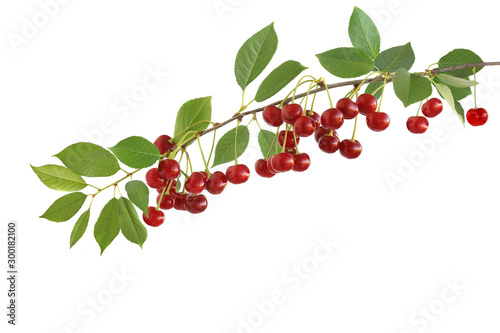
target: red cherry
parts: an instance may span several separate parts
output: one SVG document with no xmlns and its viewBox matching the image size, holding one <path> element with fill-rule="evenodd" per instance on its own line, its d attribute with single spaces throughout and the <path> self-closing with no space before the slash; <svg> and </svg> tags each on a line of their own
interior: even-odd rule
<svg viewBox="0 0 500 333">
<path fill-rule="evenodd" d="M 372 130 L 376 132 L 379 132 L 384 130 L 387 129 L 390 123 L 390 119 L 389 115 L 383 112 L 372 112 L 374 113 L 369 113 L 366 118 L 366 122 L 368 127 Z"/>
<path fill-rule="evenodd" d="M 163 210 L 168 210 L 173 208 L 175 203 L 175 194 L 172 193 L 168 194 L 165 193 L 160 204 L 160 208 Z M 156 201 L 158 205 L 159 199 L 160 201 L 161 194 L 158 194 Z"/>
<path fill-rule="evenodd" d="M 377 108 L 377 101 L 373 95 L 369 94 L 362 94 L 357 98 L 356 103 L 358 107 L 359 113 L 360 113 L 366 116 L 370 113 L 375 112 Z"/>
<path fill-rule="evenodd" d="M 156 210 L 156 207 L 148 207 L 148 216 L 145 216 L 147 215 L 143 213 L 143 219 L 146 224 L 153 227 L 157 227 L 161 225 L 164 221 L 165 220 L 165 216 L 163 212 L 159 210 Z"/>
<path fill-rule="evenodd" d="M 309 155 L 306 153 L 300 153 L 302 154 L 293 155 L 293 161 L 294 161 L 292 170 L 298 172 L 302 172 L 308 169 L 310 165 L 311 161 Z"/>
<path fill-rule="evenodd" d="M 272 156 L 267 160 L 266 165 L 268 169 L 270 172 L 275 174 L 279 172 L 278 171 L 274 169 L 271 162 L 272 158 L 274 155 Z"/>
<path fill-rule="evenodd" d="M 293 124 L 303 113 L 303 108 L 298 104 L 291 104 L 283 106 L 281 114 L 283 121 L 289 124 Z"/>
<path fill-rule="evenodd" d="M 336 107 L 338 109 L 343 113 L 345 119 L 352 119 L 356 117 L 359 111 L 358 106 L 358 105 L 348 98 L 342 98 L 337 102 Z"/>
<path fill-rule="evenodd" d="M 240 184 L 244 183 L 248 180 L 250 175 L 250 171 L 248 167 L 246 165 L 242 164 L 237 164 L 239 165 L 234 165 L 229 167 L 226 171 L 226 174 L 227 180 L 233 184 Z"/>
<path fill-rule="evenodd" d="M 147 183 L 149 187 L 158 189 L 159 188 L 163 189 L 166 185 L 165 179 L 161 178 L 159 174 L 158 168 L 151 168 L 146 174 L 146 183 Z"/>
<path fill-rule="evenodd" d="M 206 184 L 206 188 L 209 193 L 216 195 L 222 193 L 225 188 L 227 184 L 227 178 L 226 176 L 223 172 L 219 171 L 215 171 L 208 180 Z"/>
<path fill-rule="evenodd" d="M 335 130 L 339 129 L 342 125 L 344 121 L 344 116 L 342 112 L 338 109 L 336 108 L 332 108 L 323 112 L 321 116 L 321 123 L 324 128 L 331 130 Z"/>
<path fill-rule="evenodd" d="M 185 203 L 188 195 L 187 193 L 175 193 L 175 197 L 174 208 L 177 210 L 181 211 L 185 211 L 186 209 Z"/>
<path fill-rule="evenodd" d="M 207 199 L 206 198 L 203 194 L 195 195 L 191 194 L 186 197 L 185 204 L 186 209 L 189 213 L 196 214 L 201 213 L 206 210 L 208 203 Z"/>
<path fill-rule="evenodd" d="M 193 172 L 187 180 L 185 184 L 185 190 L 189 193 L 194 194 L 198 194 L 202 192 L 205 187 L 207 180 L 205 175 L 201 172 Z"/>
<path fill-rule="evenodd" d="M 321 151 L 331 154 L 336 152 L 339 148 L 339 138 L 336 136 L 332 136 L 326 135 L 322 137 L 318 140 L 318 145 Z"/>
<path fill-rule="evenodd" d="M 306 115 L 310 117 L 314 120 L 316 124 L 316 128 L 320 126 L 321 124 L 321 119 L 319 114 L 313 111 L 313 112 L 309 111 L 306 111 Z"/>
<path fill-rule="evenodd" d="M 487 121 L 488 119 L 488 115 L 487 111 L 483 108 L 473 108 L 467 111 L 466 118 L 470 125 L 475 126 L 480 126 L 484 125 Z"/>
<path fill-rule="evenodd" d="M 435 117 L 436 116 L 441 113 L 443 109 L 443 105 L 440 99 L 436 98 L 431 98 L 433 99 L 430 99 L 422 105 L 422 112 L 426 117 L 431 118 Z"/>
<path fill-rule="evenodd" d="M 298 145 L 300 141 L 300 137 L 295 135 L 293 131 L 287 131 L 283 130 L 279 132 L 278 139 L 278 143 L 280 147 L 283 147 L 283 145 L 285 138 L 285 133 L 286 135 L 286 144 L 285 149 L 290 149 L 295 148 L 295 140 L 297 144 Z"/>
<path fill-rule="evenodd" d="M 294 123 L 293 128 L 293 132 L 295 132 L 297 136 L 302 137 L 307 137 L 311 135 L 315 132 L 316 124 L 313 118 L 312 118 L 308 116 L 300 116 Z"/>
<path fill-rule="evenodd" d="M 179 176 L 181 169 L 179 164 L 176 160 L 170 159 L 165 159 L 160 162 L 159 165 L 158 169 L 160 177 L 164 179 L 175 179 Z"/>
<path fill-rule="evenodd" d="M 289 153 L 284 152 L 275 155 L 271 157 L 271 163 L 272 169 L 277 171 L 278 172 L 284 172 L 292 170 L 294 165 L 294 161 L 293 156 Z"/>
<path fill-rule="evenodd" d="M 255 164 L 254 167 L 257 174 L 262 177 L 267 178 L 272 178 L 275 174 L 274 172 L 270 171 L 267 165 L 267 161 L 263 159 L 258 159 Z"/>
<path fill-rule="evenodd" d="M 166 135 L 161 135 L 155 140 L 154 144 L 162 155 L 166 153 L 168 151 L 174 148 L 175 142 L 170 142 L 171 138 L 170 136 Z"/>
<path fill-rule="evenodd" d="M 353 159 L 358 158 L 362 151 L 362 147 L 358 140 L 352 141 L 348 139 L 345 139 L 340 143 L 339 150 L 342 156 L 349 159 Z"/>
<path fill-rule="evenodd" d="M 330 130 L 325 129 L 325 128 L 321 126 L 317 128 L 316 129 L 314 136 L 317 143 L 321 137 L 325 135 L 329 135 L 330 131 Z M 336 136 L 338 136 L 336 131 L 333 131 L 333 135 Z"/>
<path fill-rule="evenodd" d="M 422 116 L 411 116 L 413 117 L 409 117 L 406 124 L 408 129 L 411 133 L 417 134 L 421 134 L 425 132 L 428 128 L 429 124 L 428 119 Z"/>
<path fill-rule="evenodd" d="M 283 124 L 282 111 L 281 109 L 273 105 L 268 105 L 270 106 L 265 107 L 263 111 L 263 118 L 265 122 L 269 125 L 274 127 L 278 127 Z"/>
</svg>

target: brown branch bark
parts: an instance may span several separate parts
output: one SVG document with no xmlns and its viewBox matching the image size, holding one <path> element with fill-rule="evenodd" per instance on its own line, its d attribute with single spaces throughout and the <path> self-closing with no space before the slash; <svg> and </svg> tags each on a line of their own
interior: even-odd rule
<svg viewBox="0 0 500 333">
<path fill-rule="evenodd" d="M 241 119 L 249 115 L 254 115 L 264 110 L 265 106 L 253 110 L 242 112 L 206 130 L 199 133 L 200 137 L 224 126 L 238 119 Z M 498 66 L 500 62 L 485 62 L 479 63 L 467 64 L 444 68 L 429 70 L 428 72 L 435 74 L 461 69 L 477 67 Z M 351 80 L 327 85 L 328 89 L 332 89 L 347 86 L 353 86 L 361 84 L 363 81 L 361 78 L 356 80 Z M 291 96 L 285 100 L 280 100 L 272 103 L 268 103 L 265 105 L 278 105 L 282 103 L 286 104 L 293 100 Z M 372 82 L 379 82 L 384 81 L 384 77 L 376 77 L 365 81 L 364 85 Z M 313 94 L 327 90 L 324 86 L 310 91 L 309 94 Z M 196 140 L 196 136 L 184 143 L 185 147 Z M 299 94 L 295 94 L 295 98 L 301 98 L 307 95 L 307 92 Z M 391 82 L 393 77 L 388 77 L 386 82 Z"/>
</svg>

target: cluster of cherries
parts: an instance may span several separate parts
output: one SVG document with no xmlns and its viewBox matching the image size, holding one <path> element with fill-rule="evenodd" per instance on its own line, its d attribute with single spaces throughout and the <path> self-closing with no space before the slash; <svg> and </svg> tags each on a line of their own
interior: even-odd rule
<svg viewBox="0 0 500 333">
<path fill-rule="evenodd" d="M 408 129 L 411 133 L 418 134 L 424 133 L 428 129 L 429 123 L 427 118 L 431 118 L 435 117 L 440 114 L 443 109 L 443 105 L 441 101 L 437 98 L 432 98 L 422 104 L 421 112 L 425 116 L 415 116 L 409 117 L 406 124 Z M 488 119 L 488 115 L 487 111 L 483 108 L 472 108 L 467 112 L 466 116 L 468 123 L 473 126 L 481 126 L 485 124 Z"/>
<path fill-rule="evenodd" d="M 152 206 L 148 207 L 148 215 L 143 214 L 143 219 L 145 223 L 151 226 L 156 227 L 162 224 L 165 220 L 165 216 L 162 210 L 167 210 L 174 209 L 195 214 L 205 211 L 208 205 L 207 197 L 201 193 L 205 190 L 211 194 L 216 195 L 222 193 L 228 182 L 235 184 L 240 184 L 245 182 L 249 179 L 250 171 L 248 167 L 243 164 L 239 164 L 228 167 L 225 173 L 220 171 L 209 174 L 203 171 L 197 171 L 192 173 L 187 179 L 184 186 L 185 192 L 176 192 L 177 180 L 181 173 L 181 168 L 179 162 L 173 159 L 167 158 L 160 161 L 158 167 L 154 167 L 148 170 L 146 174 L 146 182 L 148 186 L 157 190 L 158 194 L 156 202 L 159 208 Z M 162 135 L 156 139 L 154 143 L 158 148 L 162 155 L 169 151 L 173 150 L 175 144 L 170 136 L 166 135 Z"/>
<path fill-rule="evenodd" d="M 352 159 L 359 157 L 362 151 L 361 143 L 353 138 L 340 141 L 336 131 L 343 125 L 345 119 L 354 119 L 360 114 L 366 116 L 366 125 L 372 130 L 378 132 L 386 130 L 390 123 L 389 115 L 377 109 L 377 99 L 372 94 L 361 94 L 354 103 L 350 98 L 343 98 L 338 101 L 335 108 L 329 108 L 320 115 L 312 110 L 304 111 L 300 104 L 293 103 L 279 107 L 272 105 L 265 107 L 262 114 L 265 122 L 272 127 L 279 127 L 285 122 L 288 127 L 278 133 L 277 143 L 283 150 L 265 159 L 257 160 L 254 167 L 257 174 L 268 179 L 279 173 L 290 171 L 302 172 L 309 168 L 311 161 L 307 153 L 296 153 L 300 138 L 314 136 L 321 151 L 331 154 L 337 151 L 345 158 Z M 176 191 L 177 181 L 181 173 L 181 167 L 175 159 L 167 158 L 160 161 L 158 167 L 151 168 L 146 175 L 146 181 L 149 187 L 156 189 L 158 193 L 157 201 L 158 207 L 148 207 L 148 215 L 142 214 L 146 224 L 156 227 L 164 222 L 165 216 L 162 210 L 174 209 L 196 214 L 206 211 L 208 203 L 206 196 L 201 193 L 205 190 L 214 196 L 222 193 L 228 183 L 241 184 L 249 180 L 250 170 L 245 164 L 238 164 L 228 167 L 226 172 L 216 171 L 210 174 L 204 171 L 192 172 L 187 179 L 182 193 Z M 427 131 L 429 124 L 427 118 L 436 117 L 443 109 L 443 104 L 438 98 L 432 98 L 422 104 L 422 116 L 412 116 L 407 119 L 407 128 L 411 133 L 420 134 Z M 472 108 L 467 113 L 467 121 L 473 126 L 480 126 L 486 123 L 489 114 L 482 108 Z M 154 142 L 162 155 L 174 149 L 175 144 L 170 136 L 162 135 Z"/>
</svg>

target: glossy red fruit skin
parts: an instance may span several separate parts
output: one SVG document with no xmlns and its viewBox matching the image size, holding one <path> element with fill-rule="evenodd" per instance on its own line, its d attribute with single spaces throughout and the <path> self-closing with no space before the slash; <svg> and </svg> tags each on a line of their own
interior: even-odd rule
<svg viewBox="0 0 500 333">
<path fill-rule="evenodd" d="M 330 130 L 325 129 L 325 128 L 321 126 L 316 128 L 314 136 L 316 142 L 318 142 L 321 137 L 325 135 L 329 135 L 330 131 Z M 339 136 L 338 135 L 336 131 L 333 131 L 333 135 L 335 136 Z"/>
<path fill-rule="evenodd" d="M 360 155 L 362 151 L 362 147 L 359 141 L 355 140 L 354 142 L 348 139 L 344 139 L 340 144 L 339 149 L 341 155 L 346 158 L 350 159 L 354 159 L 360 156 Z"/>
<path fill-rule="evenodd" d="M 429 124 L 428 119 L 422 116 L 413 116 L 408 118 L 406 124 L 409 131 L 414 134 L 421 134 L 427 131 Z"/>
<path fill-rule="evenodd" d="M 437 98 L 432 98 L 425 102 L 422 106 L 422 114 L 428 118 L 432 118 L 436 116 L 441 113 L 443 109 L 443 105 L 441 100 Z"/>
<path fill-rule="evenodd" d="M 175 199 L 174 208 L 177 210 L 181 211 L 185 211 L 186 209 L 185 203 L 186 199 L 189 194 L 185 193 L 175 193 Z"/>
<path fill-rule="evenodd" d="M 203 190 L 205 187 L 207 179 L 205 175 L 203 173 L 199 172 L 193 172 L 187 180 L 185 184 L 185 189 L 188 193 L 193 194 L 200 194 Z"/>
<path fill-rule="evenodd" d="M 228 181 L 226 176 L 223 172 L 219 171 L 215 171 L 217 172 L 212 173 L 206 184 L 206 188 L 208 192 L 214 195 L 218 195 L 218 194 L 222 193 L 226 186 Z"/>
<path fill-rule="evenodd" d="M 283 106 L 281 114 L 283 121 L 287 123 L 288 124 L 293 124 L 303 113 L 303 108 L 298 104 L 293 103 L 295 104 L 290 104 Z"/>
<path fill-rule="evenodd" d="M 268 166 L 267 165 L 267 161 L 263 159 L 258 159 L 255 164 L 254 167 L 257 174 L 262 177 L 267 178 L 271 178 L 275 176 L 275 173 L 269 170 Z"/>
<path fill-rule="evenodd" d="M 366 121 L 367 125 L 372 131 L 379 132 L 383 131 L 388 128 L 388 127 L 390 123 L 390 118 L 388 114 L 383 112 L 372 112 L 374 113 L 369 113 L 366 118 Z"/>
<path fill-rule="evenodd" d="M 342 98 L 337 102 L 336 107 L 338 109 L 343 113 L 345 119 L 351 119 L 355 118 L 358 114 L 359 110 L 357 104 L 352 101 L 351 99 L 347 98 Z"/>
<path fill-rule="evenodd" d="M 242 164 L 237 164 L 239 165 L 234 165 L 229 167 L 226 171 L 226 176 L 228 181 L 233 184 L 240 184 L 244 183 L 249 179 L 250 175 L 250 171 L 248 167 L 246 165 Z"/>
<path fill-rule="evenodd" d="M 293 157 L 294 156 L 289 153 L 284 152 L 275 155 L 271 157 L 271 163 L 272 169 L 277 171 L 278 172 L 286 172 L 292 170 L 294 165 L 294 161 Z"/>
<path fill-rule="evenodd" d="M 295 132 L 297 136 L 302 137 L 306 137 L 310 136 L 315 133 L 316 125 L 315 120 L 308 116 L 300 116 L 295 122 L 293 126 L 293 132 Z"/>
<path fill-rule="evenodd" d="M 309 155 L 306 153 L 300 153 L 302 154 L 293 155 L 293 159 L 294 163 L 293 168 L 292 170 L 296 172 L 301 172 L 305 171 L 309 168 L 311 161 Z"/>
<path fill-rule="evenodd" d="M 265 107 L 263 111 L 263 118 L 265 122 L 269 125 L 274 127 L 278 127 L 283 124 L 282 111 L 281 109 L 273 105 L 268 105 L 270 106 Z"/>
<path fill-rule="evenodd" d="M 272 158 L 274 155 L 272 156 L 268 159 L 266 163 L 268 170 L 272 173 L 277 174 L 278 172 L 278 171 L 274 169 L 271 162 Z"/>
<path fill-rule="evenodd" d="M 163 210 L 168 210 L 173 208 L 175 203 L 175 194 L 172 193 L 168 194 L 165 193 L 160 204 L 160 208 Z M 158 205 L 161 196 L 161 192 L 160 194 L 158 194 L 156 201 Z"/>
<path fill-rule="evenodd" d="M 310 110 L 306 111 L 306 115 L 310 117 L 314 120 L 316 124 L 316 128 L 320 126 L 321 124 L 321 118 L 319 114 L 313 111 L 312 114 Z"/>
<path fill-rule="evenodd" d="M 300 141 L 300 137 L 296 135 L 294 139 L 294 132 L 292 131 L 287 131 L 283 130 L 279 132 L 278 139 L 278 146 L 283 147 L 285 136 L 286 133 L 286 144 L 285 149 L 290 149 L 295 148 L 295 141 L 298 145 Z"/>
<path fill-rule="evenodd" d="M 369 94 L 362 94 L 357 98 L 356 103 L 357 104 L 359 113 L 366 116 L 370 113 L 375 112 L 377 108 L 377 101 L 373 95 Z"/>
<path fill-rule="evenodd" d="M 181 169 L 179 164 L 176 160 L 170 159 L 163 159 L 159 164 L 158 169 L 160 177 L 164 179 L 169 180 L 175 179 L 179 176 L 180 172 Z"/>
<path fill-rule="evenodd" d="M 143 219 L 146 224 L 153 227 L 157 227 L 164 223 L 164 219 L 165 221 L 165 216 L 163 212 L 159 210 L 156 210 L 156 207 L 148 207 L 148 217 L 145 216 L 147 215 L 143 213 Z"/>
<path fill-rule="evenodd" d="M 473 108 L 467 111 L 466 117 L 469 124 L 473 126 L 480 126 L 484 125 L 487 121 L 488 119 L 488 115 L 487 111 L 483 108 Z"/>
<path fill-rule="evenodd" d="M 328 109 L 322 113 L 321 118 L 321 123 L 324 128 L 331 130 L 336 130 L 340 128 L 343 124 L 344 122 L 344 116 L 342 112 L 338 109 L 336 108 L 330 108 L 332 109 Z"/>
<path fill-rule="evenodd" d="M 163 189 L 166 185 L 166 183 L 165 179 L 161 178 L 159 174 L 158 168 L 151 168 L 146 174 L 146 182 L 149 187 L 157 189 L 159 188 Z"/>
<path fill-rule="evenodd" d="M 204 195 L 202 194 L 198 194 L 200 195 L 189 195 L 186 197 L 185 204 L 186 209 L 189 213 L 196 214 L 203 213 L 201 212 L 205 211 L 208 205 L 208 201 Z"/>
<path fill-rule="evenodd" d="M 155 140 L 154 144 L 158 149 L 161 155 L 165 154 L 168 151 L 174 148 L 175 142 L 170 143 L 169 141 L 172 139 L 170 136 L 166 135 L 161 135 Z"/>
<path fill-rule="evenodd" d="M 336 136 L 331 136 L 328 135 L 321 137 L 318 142 L 318 145 L 321 151 L 322 151 L 329 154 L 335 153 L 339 148 L 340 139 Z"/>
</svg>

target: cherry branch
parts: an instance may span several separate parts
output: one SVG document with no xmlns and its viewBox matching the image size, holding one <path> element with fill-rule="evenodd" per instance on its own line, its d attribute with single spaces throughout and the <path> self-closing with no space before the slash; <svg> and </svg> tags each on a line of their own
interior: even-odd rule
<svg viewBox="0 0 500 333">
<path fill-rule="evenodd" d="M 293 98 L 301 98 L 306 96 L 307 92 L 297 94 L 293 97 L 290 97 L 286 99 L 277 101 L 273 103 L 269 103 L 262 107 L 252 110 L 239 113 L 230 118 L 207 129 L 198 133 L 198 135 L 183 143 L 183 146 L 187 146 L 198 138 L 222 127 L 236 120 L 240 120 L 246 116 L 256 114 L 263 111 L 266 106 L 273 105 L 287 104 L 292 101 Z M 309 94 L 315 94 L 326 90 L 326 88 L 331 89 L 348 86 L 356 86 L 362 83 L 366 84 L 374 82 L 380 82 L 384 81 L 384 77 L 380 76 L 375 78 L 365 80 L 361 79 L 347 81 L 326 85 L 309 91 Z M 429 70 L 423 73 L 423 75 L 431 73 L 432 74 L 437 74 L 461 69 L 478 67 L 499 66 L 500 62 L 485 62 L 481 63 L 476 63 Z M 391 82 L 393 78 L 394 74 L 389 74 L 386 80 L 387 83 Z"/>
</svg>

